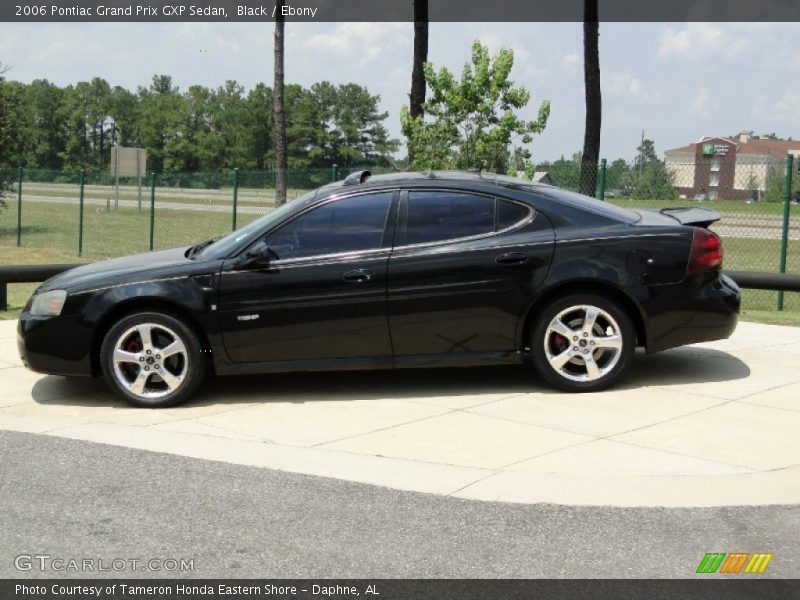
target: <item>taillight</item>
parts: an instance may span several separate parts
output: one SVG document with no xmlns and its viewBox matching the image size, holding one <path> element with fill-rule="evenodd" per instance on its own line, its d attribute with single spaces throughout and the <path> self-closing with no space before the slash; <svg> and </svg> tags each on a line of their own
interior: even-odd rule
<svg viewBox="0 0 800 600">
<path fill-rule="evenodd" d="M 719 236 L 713 232 L 706 229 L 698 227 L 694 229 L 692 245 L 687 270 L 687 274 L 695 274 L 707 271 L 721 268 L 723 260 L 722 242 Z"/>
</svg>

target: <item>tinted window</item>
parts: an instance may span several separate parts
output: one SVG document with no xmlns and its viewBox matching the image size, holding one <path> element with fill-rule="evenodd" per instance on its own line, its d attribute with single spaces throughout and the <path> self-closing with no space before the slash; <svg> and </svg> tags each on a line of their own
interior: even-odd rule
<svg viewBox="0 0 800 600">
<path fill-rule="evenodd" d="M 585 210 L 607 218 L 628 223 L 634 223 L 639 221 L 641 217 L 634 212 L 617 207 L 607 202 L 603 202 L 583 195 L 555 188 L 548 188 L 545 193 L 555 198 L 559 201 L 567 205 L 581 210 Z"/>
<path fill-rule="evenodd" d="M 393 194 L 389 192 L 361 196 L 330 202 L 299 217 L 268 236 L 267 243 L 280 259 L 296 258 L 327 254 L 375 249 L 381 247 L 386 220 Z"/>
<path fill-rule="evenodd" d="M 493 198 L 453 192 L 410 192 L 408 197 L 407 244 L 417 244 L 446 240 L 494 232 L 495 222 L 495 202 Z"/>
<path fill-rule="evenodd" d="M 496 228 L 498 231 L 506 229 L 518 223 L 528 217 L 530 211 L 527 207 L 508 201 L 498 199 L 497 204 L 497 221 Z"/>
</svg>

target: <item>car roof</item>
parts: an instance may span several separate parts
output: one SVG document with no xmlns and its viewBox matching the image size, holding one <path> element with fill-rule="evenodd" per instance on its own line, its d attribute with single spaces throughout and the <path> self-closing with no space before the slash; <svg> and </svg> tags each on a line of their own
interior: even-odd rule
<svg viewBox="0 0 800 600">
<path fill-rule="evenodd" d="M 475 185 L 486 186 L 494 185 L 522 191 L 551 190 L 552 186 L 509 176 L 474 171 L 435 170 L 434 171 L 386 173 L 373 175 L 368 171 L 355 171 L 342 180 L 323 186 L 320 190 L 320 195 L 341 191 L 345 189 L 365 189 L 398 185 L 414 185 L 435 183 L 449 187 L 468 188 Z"/>
</svg>

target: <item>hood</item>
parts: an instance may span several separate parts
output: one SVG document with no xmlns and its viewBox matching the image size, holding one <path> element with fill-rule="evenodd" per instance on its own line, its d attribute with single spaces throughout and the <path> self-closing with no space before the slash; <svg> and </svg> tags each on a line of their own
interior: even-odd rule
<svg viewBox="0 0 800 600">
<path fill-rule="evenodd" d="M 102 261 L 81 266 L 62 273 L 46 281 L 40 286 L 39 291 L 44 291 L 54 289 L 71 289 L 116 284 L 122 279 L 133 282 L 137 280 L 144 280 L 161 275 L 172 267 L 183 265 L 193 262 L 185 257 L 188 247 L 183 247 L 163 251 L 151 252 Z"/>
</svg>

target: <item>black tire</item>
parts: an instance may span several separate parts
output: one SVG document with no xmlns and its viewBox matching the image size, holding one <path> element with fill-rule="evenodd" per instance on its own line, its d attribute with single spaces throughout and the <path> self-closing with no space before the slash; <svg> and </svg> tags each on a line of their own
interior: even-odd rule
<svg viewBox="0 0 800 600">
<path fill-rule="evenodd" d="M 581 293 L 567 296 L 551 302 L 538 311 L 532 333 L 530 344 L 533 365 L 544 380 L 554 387 L 569 392 L 592 392 L 604 389 L 618 381 L 630 366 L 635 352 L 637 338 L 634 325 L 626 311 L 611 299 L 599 294 Z M 594 326 L 588 333 L 583 330 L 589 307 L 594 307 L 600 311 Z M 558 316 L 568 321 L 569 335 L 552 331 Z M 594 363 L 598 370 L 591 373 L 587 360 Z M 621 343 L 617 355 L 613 347 L 601 346 Z M 606 334 L 618 328 L 617 339 Z M 561 356 L 566 357 L 563 366 L 557 369 Z"/>
<path fill-rule="evenodd" d="M 126 315 L 111 327 L 104 337 L 100 352 L 100 359 L 103 375 L 110 389 L 120 397 L 133 406 L 151 408 L 163 408 L 177 405 L 189 399 L 204 379 L 206 372 L 206 362 L 202 352 L 203 345 L 198 334 L 179 317 L 170 313 L 146 311 Z M 177 339 L 182 345 L 182 350 L 170 356 L 161 356 L 159 350 L 181 347 L 172 343 Z M 131 360 L 119 362 L 115 361 L 115 352 L 118 348 L 130 354 Z M 150 353 L 141 332 L 147 332 L 149 327 L 151 340 Z M 141 394 L 133 384 L 141 381 L 140 377 L 145 378 Z"/>
</svg>

